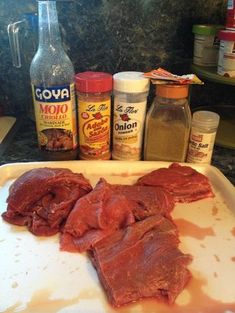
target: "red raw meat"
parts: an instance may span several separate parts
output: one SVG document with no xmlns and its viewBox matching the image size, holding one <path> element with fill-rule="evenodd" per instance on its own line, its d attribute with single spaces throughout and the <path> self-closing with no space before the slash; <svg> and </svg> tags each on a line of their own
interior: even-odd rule
<svg viewBox="0 0 235 313">
<path fill-rule="evenodd" d="M 133 208 L 132 210 L 136 220 L 141 220 L 149 216 L 159 213 L 169 218 L 170 217 L 170 213 L 173 209 L 175 204 L 173 196 L 166 190 L 160 187 L 143 186 L 133 185 L 111 185 L 111 188 L 115 191 L 120 193 L 126 196 L 129 200 L 133 201 Z"/>
<path fill-rule="evenodd" d="M 100 180 L 95 187 L 92 192 L 78 200 L 68 217 L 61 236 L 60 246 L 62 250 L 74 252 L 77 251 L 81 252 L 91 248 L 94 244 L 96 242 L 108 235 L 117 229 L 124 227 L 135 222 L 134 216 L 132 213 L 132 202 L 128 201 L 126 197 L 113 191 L 110 185 L 103 179 Z"/>
<path fill-rule="evenodd" d="M 144 298 L 154 298 L 173 303 L 178 295 L 184 288 L 191 276 L 186 266 L 191 262 L 192 258 L 190 255 L 184 254 L 178 249 L 179 240 L 177 234 L 176 226 L 169 220 L 160 215 L 154 215 L 127 227 L 117 231 L 96 243 L 91 251 L 91 255 L 92 261 L 97 270 L 101 282 L 107 294 L 109 301 L 116 307 Z"/>
<path fill-rule="evenodd" d="M 180 202 L 190 202 L 209 197 L 213 197 L 214 195 L 207 177 L 188 166 L 182 166 L 176 163 L 172 163 L 168 168 L 160 168 L 149 173 L 139 178 L 136 185 L 156 186 L 165 188 L 168 191 L 174 196 L 175 201 Z"/>
<path fill-rule="evenodd" d="M 68 169 L 54 168 L 39 168 L 28 171 L 19 177 L 11 186 L 9 191 L 7 211 L 2 214 L 3 219 L 8 222 L 13 224 L 22 226 L 25 225 L 33 234 L 37 235 L 48 236 L 57 233 L 77 200 L 92 190 L 92 188 L 89 182 L 82 174 L 74 173 Z"/>
</svg>

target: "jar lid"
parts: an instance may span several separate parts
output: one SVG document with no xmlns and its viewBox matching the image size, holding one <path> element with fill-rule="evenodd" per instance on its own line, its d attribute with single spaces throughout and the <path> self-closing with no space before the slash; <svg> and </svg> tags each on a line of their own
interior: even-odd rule
<svg viewBox="0 0 235 313">
<path fill-rule="evenodd" d="M 197 25 L 193 25 L 192 32 L 196 34 L 203 35 L 215 35 L 217 34 L 219 30 L 224 29 L 224 26 L 222 25 L 211 25 L 195 24 Z"/>
<path fill-rule="evenodd" d="M 114 89 L 121 92 L 133 93 L 140 92 L 147 92 L 149 89 L 149 79 L 144 77 L 142 72 L 130 71 L 126 71 L 128 72 L 120 72 L 113 75 L 114 85 Z"/>
<path fill-rule="evenodd" d="M 156 86 L 156 95 L 165 98 L 176 99 L 187 98 L 188 96 L 189 85 L 179 85 L 171 84 L 165 85 L 161 84 Z"/>
<path fill-rule="evenodd" d="M 79 73 L 75 75 L 75 77 L 76 89 L 81 92 L 93 93 L 104 92 L 108 92 L 112 90 L 112 75 L 108 73 L 103 72 L 99 72 L 88 71 L 80 73 Z"/>
<path fill-rule="evenodd" d="M 219 33 L 218 38 L 222 40 L 229 41 L 235 41 L 235 31 L 227 30 L 221 30 Z"/>
<path fill-rule="evenodd" d="M 197 111 L 193 114 L 193 118 L 192 120 L 194 124 L 195 122 L 198 126 L 212 128 L 217 128 L 219 123 L 220 117 L 218 114 L 211 111 Z"/>
</svg>

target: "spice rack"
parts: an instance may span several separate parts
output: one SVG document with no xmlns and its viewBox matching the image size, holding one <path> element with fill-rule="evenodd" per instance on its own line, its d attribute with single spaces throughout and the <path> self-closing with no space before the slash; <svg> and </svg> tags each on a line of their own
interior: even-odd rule
<svg viewBox="0 0 235 313">
<path fill-rule="evenodd" d="M 235 149 L 235 106 L 231 106 L 227 105 L 226 106 L 220 105 L 214 106 L 208 106 L 203 108 L 210 110 L 219 114 L 220 116 L 220 121 L 215 142 L 218 145 L 227 148 Z M 201 78 L 212 82 L 217 83 L 235 86 L 235 78 L 231 78 L 222 76 L 217 74 L 217 67 L 204 67 L 192 64 L 191 67 L 192 71 Z"/>
</svg>

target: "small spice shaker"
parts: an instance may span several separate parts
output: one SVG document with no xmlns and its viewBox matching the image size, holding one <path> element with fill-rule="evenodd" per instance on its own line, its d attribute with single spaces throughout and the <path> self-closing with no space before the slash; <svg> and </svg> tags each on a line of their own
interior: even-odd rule
<svg viewBox="0 0 235 313">
<path fill-rule="evenodd" d="M 79 135 L 79 158 L 89 160 L 95 159 L 100 160 L 105 160 L 110 159 L 111 155 L 110 146 L 110 137 L 111 130 L 110 126 L 111 122 L 111 102 L 112 80 L 112 75 L 108 73 L 87 71 L 86 72 L 78 73 L 75 77 L 76 86 L 78 101 L 78 113 Z"/>
<path fill-rule="evenodd" d="M 146 121 L 145 137 L 144 156 L 144 160 L 150 160 L 168 161 L 183 162 L 185 161 L 188 145 L 189 134 L 191 126 L 191 114 L 188 102 L 188 93 L 189 89 L 188 85 L 181 85 L 170 84 L 166 85 L 157 85 L 156 90 L 156 96 L 147 114 Z"/>
<path fill-rule="evenodd" d="M 194 34 L 194 51 L 193 62 L 195 65 L 212 67 L 217 66 L 219 50 L 219 47 L 220 43 L 218 37 L 218 32 L 225 27 L 222 25 L 202 25 L 198 24 L 200 25 L 193 25 L 193 27 L 192 31 Z"/>
<path fill-rule="evenodd" d="M 129 71 L 127 72 L 121 72 L 117 73 L 113 76 L 114 92 L 113 140 L 112 158 L 118 160 L 140 160 L 142 155 L 142 145 L 144 126 L 146 111 L 147 97 L 149 90 L 149 79 L 145 78 L 142 72 Z"/>
<path fill-rule="evenodd" d="M 227 0 L 227 9 L 226 20 L 226 24 L 225 22 L 226 29 L 235 30 L 235 0 Z"/>
<path fill-rule="evenodd" d="M 234 48 L 235 42 L 235 32 L 231 30 L 221 30 L 219 33 L 220 44 L 219 55 L 217 71 L 218 74 L 222 76 L 229 77 L 235 77 L 235 52 Z"/>
<path fill-rule="evenodd" d="M 190 135 L 189 145 L 187 158 L 187 162 L 196 163 L 201 163 L 210 164 L 214 145 L 217 130 L 219 123 L 220 116 L 216 113 L 209 111 L 198 111 L 193 114 L 192 127 Z"/>
</svg>

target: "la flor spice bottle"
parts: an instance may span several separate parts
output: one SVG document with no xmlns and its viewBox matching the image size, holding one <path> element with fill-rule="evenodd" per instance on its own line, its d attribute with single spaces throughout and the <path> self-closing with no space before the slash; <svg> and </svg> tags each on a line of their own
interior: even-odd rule
<svg viewBox="0 0 235 313">
<path fill-rule="evenodd" d="M 113 133 L 113 142 L 112 159 L 119 160 L 125 160 L 136 161 L 141 159 L 142 155 L 142 145 L 146 110 L 147 98 L 149 90 L 149 79 L 145 78 L 142 72 L 129 71 L 127 72 L 121 72 L 117 73 L 113 76 L 114 92 Z"/>
<path fill-rule="evenodd" d="M 113 79 L 111 74 L 102 72 L 97 72 L 88 71 L 76 74 L 75 76 L 76 87 L 78 102 L 78 126 L 79 130 L 78 134 L 79 140 L 79 158 L 89 160 L 107 160 L 111 158 L 110 146 L 111 100 L 112 83 Z"/>
</svg>

